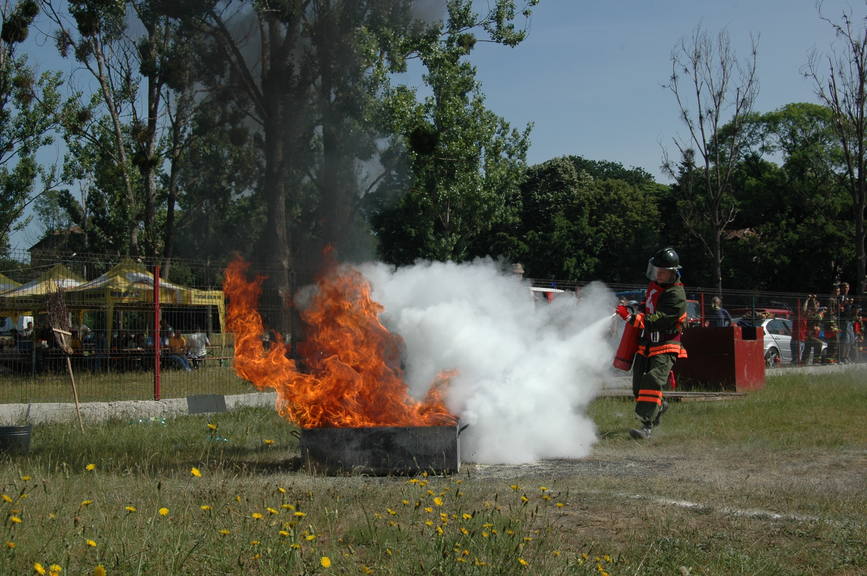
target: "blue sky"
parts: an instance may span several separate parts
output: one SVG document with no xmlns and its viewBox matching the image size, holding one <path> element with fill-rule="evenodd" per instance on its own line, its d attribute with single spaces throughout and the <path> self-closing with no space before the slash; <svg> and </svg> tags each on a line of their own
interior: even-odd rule
<svg viewBox="0 0 867 576">
<path fill-rule="evenodd" d="M 674 46 L 700 24 L 713 35 L 725 28 L 739 57 L 747 57 L 751 34 L 758 36 L 758 73 L 760 88 L 755 110 L 770 111 L 790 102 L 817 101 L 812 83 L 801 75 L 811 50 L 827 51 L 834 40 L 832 27 L 819 19 L 815 0 L 542 0 L 530 20 L 528 40 L 513 48 L 479 42 L 472 54 L 489 108 L 518 128 L 534 123 L 528 160 L 532 164 L 572 153 L 589 159 L 615 161 L 630 167 L 641 167 L 665 182 L 660 168 L 663 146 L 673 153 L 672 137 L 685 135 L 672 94 L 663 86 L 671 71 L 670 57 Z M 31 60 L 42 70 L 64 66 L 51 45 L 40 43 L 35 33 L 27 45 Z M 864 18 L 867 0 L 825 0 L 822 12 L 836 22 L 844 9 L 852 10 L 857 20 Z M 25 249 L 41 237 L 39 226 L 33 226 L 13 237 L 13 248 Z M 61 155 L 58 148 L 40 154 L 48 162 Z"/>
<path fill-rule="evenodd" d="M 528 161 L 532 164 L 574 153 L 595 160 L 607 160 L 643 168 L 663 181 L 661 145 L 673 152 L 672 136 L 685 136 L 673 95 L 663 86 L 671 72 L 671 52 L 682 37 L 689 37 L 699 23 L 712 35 L 725 28 L 739 57 L 748 56 L 751 34 L 758 35 L 758 73 L 760 88 L 755 110 L 769 111 L 791 102 L 817 101 L 812 85 L 801 73 L 811 50 L 827 50 L 835 38 L 830 26 L 819 19 L 814 0 L 589 0 L 542 0 L 531 19 L 528 40 L 512 49 L 494 45 L 478 45 L 474 56 L 489 108 L 519 127 L 534 122 Z M 865 2 L 826 1 L 822 12 L 836 21 L 844 8 L 851 7 L 863 19 Z"/>
</svg>

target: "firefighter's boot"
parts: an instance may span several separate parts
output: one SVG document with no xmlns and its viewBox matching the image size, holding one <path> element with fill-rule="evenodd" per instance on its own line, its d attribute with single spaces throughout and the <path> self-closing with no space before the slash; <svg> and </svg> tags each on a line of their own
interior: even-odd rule
<svg viewBox="0 0 867 576">
<path fill-rule="evenodd" d="M 647 421 L 643 423 L 641 428 L 630 429 L 629 433 L 632 438 L 638 440 L 647 440 L 651 438 L 652 424 Z"/>
<path fill-rule="evenodd" d="M 663 399 L 662 404 L 654 419 L 652 423 L 653 426 L 658 426 L 660 423 L 660 419 L 663 414 L 668 410 L 669 404 L 667 400 Z"/>
</svg>

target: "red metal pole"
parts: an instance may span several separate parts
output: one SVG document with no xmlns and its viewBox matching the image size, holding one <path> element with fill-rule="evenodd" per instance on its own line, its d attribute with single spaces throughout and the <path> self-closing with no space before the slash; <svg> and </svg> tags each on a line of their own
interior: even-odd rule
<svg viewBox="0 0 867 576">
<path fill-rule="evenodd" d="M 704 292 L 700 292 L 700 326 L 705 327 L 705 307 Z"/>
<path fill-rule="evenodd" d="M 154 401 L 160 400 L 160 358 L 161 354 L 160 350 L 161 346 L 160 321 L 160 269 L 159 265 L 154 265 L 153 277 L 154 327 L 153 341 L 154 355 Z"/>
</svg>

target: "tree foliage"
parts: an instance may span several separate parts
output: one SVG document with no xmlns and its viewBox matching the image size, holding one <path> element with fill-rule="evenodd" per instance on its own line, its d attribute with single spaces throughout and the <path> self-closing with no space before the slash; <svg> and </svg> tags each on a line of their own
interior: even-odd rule
<svg viewBox="0 0 867 576">
<path fill-rule="evenodd" d="M 10 233 L 25 226 L 24 209 L 42 193 L 53 186 L 53 175 L 39 166 L 36 160 L 36 151 L 53 141 L 51 132 L 57 124 L 56 110 L 61 106 L 59 87 L 61 83 L 59 74 L 47 72 L 37 77 L 25 56 L 18 54 L 19 45 L 27 38 L 31 24 L 38 13 L 38 6 L 34 0 L 22 0 L 18 2 L 4 2 L 0 14 L 2 18 L 2 31 L 0 35 L 0 192 L 0 252 L 7 253 Z M 40 171 L 43 190 L 36 192 L 33 187 L 40 178 Z"/>
</svg>

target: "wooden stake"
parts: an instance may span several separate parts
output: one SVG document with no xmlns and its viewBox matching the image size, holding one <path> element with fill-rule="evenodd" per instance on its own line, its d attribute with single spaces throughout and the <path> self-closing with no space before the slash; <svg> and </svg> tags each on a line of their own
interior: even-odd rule
<svg viewBox="0 0 867 576">
<path fill-rule="evenodd" d="M 76 412 L 81 431 L 84 432 L 83 420 L 81 415 L 78 394 L 71 362 L 70 353 L 73 351 L 66 339 L 71 336 L 71 332 L 57 328 L 51 328 L 55 333 L 60 335 L 59 339 L 61 348 L 66 356 L 67 370 L 70 378 L 74 399 Z"/>
</svg>

